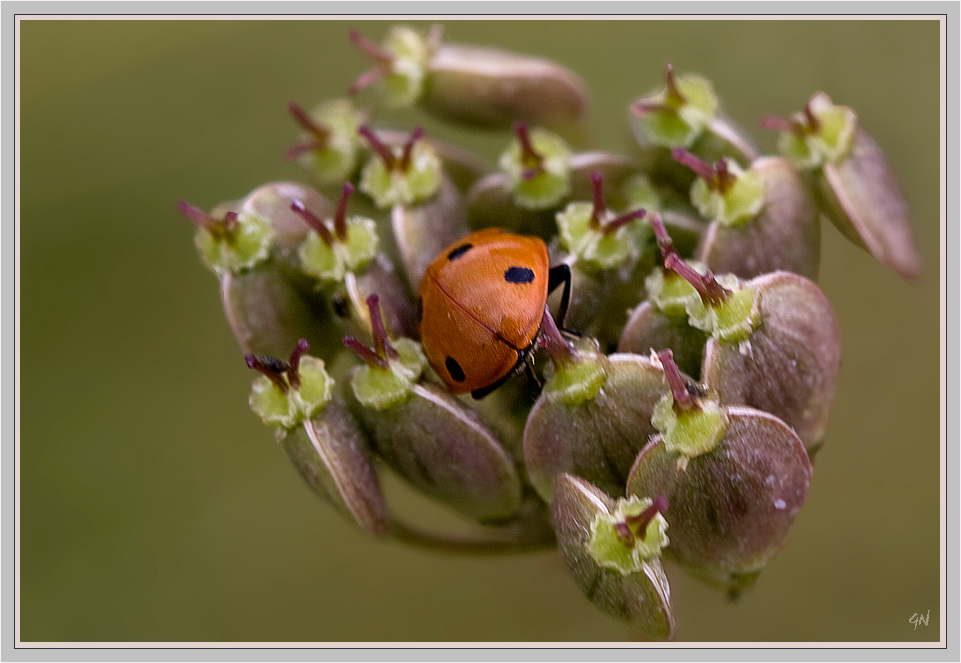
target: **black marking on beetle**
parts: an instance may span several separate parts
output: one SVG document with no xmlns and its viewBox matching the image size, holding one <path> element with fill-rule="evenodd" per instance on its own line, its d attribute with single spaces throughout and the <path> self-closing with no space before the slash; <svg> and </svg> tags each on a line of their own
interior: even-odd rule
<svg viewBox="0 0 961 663">
<path fill-rule="evenodd" d="M 418 296 L 416 304 L 416 321 L 418 325 L 422 322 L 423 316 L 423 301 L 422 297 Z"/>
<path fill-rule="evenodd" d="M 444 363 L 446 368 L 452 379 L 458 382 L 463 382 L 466 377 L 462 368 L 456 360 L 449 356 L 444 361 Z"/>
<path fill-rule="evenodd" d="M 331 305 L 335 314 L 341 318 L 348 318 L 350 313 L 347 299 L 341 294 L 335 294 L 331 299 Z"/>
<path fill-rule="evenodd" d="M 447 257 L 449 261 L 453 261 L 460 257 L 472 248 L 473 248 L 473 244 L 469 243 L 465 243 L 458 246 L 453 249 L 448 253 Z"/>
<path fill-rule="evenodd" d="M 524 284 L 531 283 L 535 277 L 533 270 L 526 267 L 512 266 L 507 269 L 504 274 L 505 282 L 516 284 Z"/>
</svg>

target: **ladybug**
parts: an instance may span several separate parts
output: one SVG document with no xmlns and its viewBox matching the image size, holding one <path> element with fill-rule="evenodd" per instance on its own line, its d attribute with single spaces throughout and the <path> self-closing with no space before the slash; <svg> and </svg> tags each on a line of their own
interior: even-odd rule
<svg viewBox="0 0 961 663">
<path fill-rule="evenodd" d="M 563 321 L 570 300 L 571 270 L 565 263 L 550 269 L 547 247 L 539 238 L 514 235 L 498 229 L 486 229 L 474 233 L 452 244 L 442 251 L 428 267 L 419 287 L 417 315 L 422 346 L 430 365 L 453 393 L 471 393 L 476 400 L 484 397 L 525 366 L 540 329 L 548 295 L 560 285 L 564 285 L 558 319 Z"/>
</svg>

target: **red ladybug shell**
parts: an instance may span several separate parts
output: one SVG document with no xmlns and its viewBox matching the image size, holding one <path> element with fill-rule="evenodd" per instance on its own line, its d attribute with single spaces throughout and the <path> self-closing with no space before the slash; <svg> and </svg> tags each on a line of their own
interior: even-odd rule
<svg viewBox="0 0 961 663">
<path fill-rule="evenodd" d="M 430 264 L 420 284 L 418 308 L 421 342 L 429 363 L 453 393 L 465 393 L 489 387 L 510 374 L 527 353 L 539 330 L 548 294 L 549 257 L 545 243 L 538 238 L 512 235 L 497 229 L 486 229 L 472 234 L 450 245 Z"/>
</svg>

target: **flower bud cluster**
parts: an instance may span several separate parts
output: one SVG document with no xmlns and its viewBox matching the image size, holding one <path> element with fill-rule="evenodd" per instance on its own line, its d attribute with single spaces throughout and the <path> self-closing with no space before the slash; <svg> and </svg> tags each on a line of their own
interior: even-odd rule
<svg viewBox="0 0 961 663">
<path fill-rule="evenodd" d="M 219 278 L 225 315 L 249 367 L 256 370 L 249 406 L 268 425 L 307 484 L 353 523 L 372 535 L 455 552 L 504 552 L 556 546 L 587 598 L 603 611 L 630 622 L 643 639 L 671 639 L 676 625 L 664 563 L 672 564 L 734 595 L 746 589 L 786 544 L 795 518 L 808 497 L 814 454 L 823 446 L 841 367 L 839 319 L 818 284 L 821 215 L 884 264 L 910 279 L 920 268 L 907 208 L 891 168 L 854 113 L 819 92 L 791 118 L 768 117 L 762 125 L 780 132 L 780 156 L 762 156 L 752 141 L 724 117 L 710 80 L 668 68 L 664 86 L 630 104 L 628 119 L 634 142 L 622 154 L 584 150 L 588 99 L 585 84 L 565 67 L 524 55 L 445 42 L 439 26 L 424 34 L 398 25 L 378 44 L 353 31 L 348 39 L 374 61 L 347 91 L 352 98 L 325 102 L 309 113 L 294 101 L 287 108 L 302 133 L 287 153 L 310 184 L 277 182 L 207 212 L 183 202 L 179 209 L 195 224 L 199 256 Z M 489 226 L 540 238 L 572 284 L 562 297 L 550 296 L 531 347 L 518 349 L 517 375 L 479 401 L 453 394 L 428 364 L 422 345 L 424 311 L 418 288 L 438 255 L 453 260 L 472 246 L 454 242 Z M 391 512 L 379 483 L 385 467 L 475 526 L 470 537 L 427 531 Z M 460 125 L 504 132 L 501 154 L 485 156 L 426 135 L 419 126 L 408 134 L 380 127 L 396 107 L 410 107 Z M 477 305 L 509 320 L 516 313 L 478 273 L 466 275 Z M 527 284 L 535 272 L 512 266 Z M 463 369 L 455 360 L 449 373 L 462 381 Z M 452 298 L 449 319 L 463 314 Z"/>
</svg>

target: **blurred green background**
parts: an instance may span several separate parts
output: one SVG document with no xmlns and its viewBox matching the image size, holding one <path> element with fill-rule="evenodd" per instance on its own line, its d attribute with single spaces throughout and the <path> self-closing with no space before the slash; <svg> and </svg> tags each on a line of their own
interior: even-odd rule
<svg viewBox="0 0 961 663">
<path fill-rule="evenodd" d="M 368 63 L 346 40 L 351 27 L 379 41 L 387 23 L 356 21 L 80 21 L 20 22 L 21 222 L 20 638 L 28 641 L 631 641 L 630 630 L 599 613 L 581 596 L 560 558 L 551 553 L 495 558 L 456 558 L 368 539 L 311 494 L 246 404 L 251 376 L 221 314 L 216 279 L 201 266 L 192 243 L 192 225 L 175 210 L 180 198 L 206 208 L 276 179 L 303 179 L 282 157 L 298 133 L 285 108 L 291 98 L 308 105 L 339 96 Z M 842 319 L 844 363 L 826 445 L 817 460 L 809 501 L 797 519 L 790 544 L 737 605 L 680 573 L 670 572 L 680 641 L 907 641 L 939 638 L 939 27 L 936 21 L 613 21 L 447 21 L 448 40 L 488 44 L 554 59 L 581 74 L 594 91 L 591 121 L 597 147 L 624 150 L 626 104 L 661 85 L 665 64 L 711 78 L 727 112 L 772 152 L 773 136 L 756 125 L 762 113 L 790 114 L 819 89 L 854 109 L 896 167 L 913 210 L 925 269 L 919 282 L 906 283 L 825 226 L 821 284 Z M 507 140 L 498 134 L 471 143 L 494 157 Z M 425 120 L 429 135 L 459 138 L 462 132 Z M 931 625 L 914 628 L 908 618 L 930 610 Z M 408 128 L 421 118 L 400 114 L 397 125 Z"/>
</svg>

